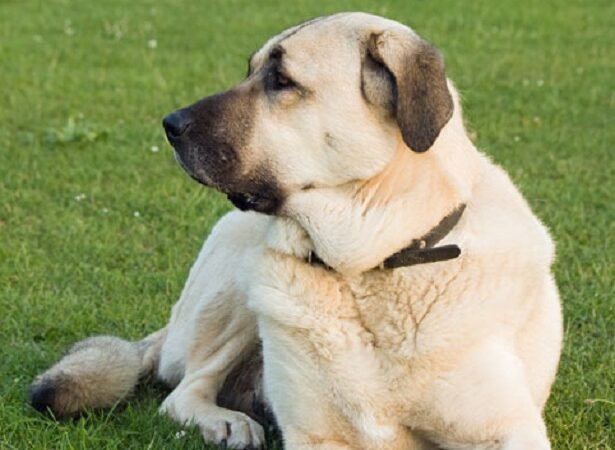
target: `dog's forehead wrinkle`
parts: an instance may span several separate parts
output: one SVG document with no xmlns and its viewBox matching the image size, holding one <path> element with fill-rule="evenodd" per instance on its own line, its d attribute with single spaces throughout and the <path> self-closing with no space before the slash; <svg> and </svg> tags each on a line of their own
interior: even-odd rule
<svg viewBox="0 0 615 450">
<path fill-rule="evenodd" d="M 311 19 L 289 28 L 283 31 L 279 34 L 270 39 L 257 51 L 253 54 L 251 62 L 255 63 L 263 63 L 266 58 L 274 48 L 279 46 L 284 42 L 294 37 L 302 31 L 316 28 L 315 26 L 334 21 L 342 16 L 355 13 L 339 13 L 328 16 L 322 16 Z"/>
<path fill-rule="evenodd" d="M 284 31 L 274 38 L 275 41 L 277 39 L 276 43 L 278 44 L 292 37 L 304 29 L 316 24 L 332 19 L 337 16 L 335 15 L 331 16 L 321 16 L 310 19 L 292 27 Z"/>
</svg>

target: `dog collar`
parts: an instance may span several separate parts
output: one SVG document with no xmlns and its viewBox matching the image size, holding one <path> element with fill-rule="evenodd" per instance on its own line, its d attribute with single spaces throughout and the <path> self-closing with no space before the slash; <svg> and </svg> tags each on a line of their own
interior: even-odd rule
<svg viewBox="0 0 615 450">
<path fill-rule="evenodd" d="M 414 239 L 408 246 L 386 258 L 381 264 L 373 269 L 392 269 L 409 266 L 449 260 L 457 258 L 461 254 L 461 250 L 458 245 L 452 244 L 435 247 L 435 245 L 451 232 L 458 223 L 466 207 L 466 204 L 462 204 L 442 219 L 438 224 L 422 237 L 418 239 Z M 306 259 L 307 263 L 313 265 L 319 265 L 333 271 L 315 252 L 310 251 Z"/>
</svg>

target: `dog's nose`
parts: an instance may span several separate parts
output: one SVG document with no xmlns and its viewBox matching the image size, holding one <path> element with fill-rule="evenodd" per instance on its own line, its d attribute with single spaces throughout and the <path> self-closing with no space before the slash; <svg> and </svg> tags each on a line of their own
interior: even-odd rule
<svg viewBox="0 0 615 450">
<path fill-rule="evenodd" d="M 186 112 L 180 110 L 167 115 L 163 120 L 163 126 L 167 135 L 168 139 L 176 139 L 180 137 L 188 128 L 192 122 L 189 116 Z"/>
</svg>

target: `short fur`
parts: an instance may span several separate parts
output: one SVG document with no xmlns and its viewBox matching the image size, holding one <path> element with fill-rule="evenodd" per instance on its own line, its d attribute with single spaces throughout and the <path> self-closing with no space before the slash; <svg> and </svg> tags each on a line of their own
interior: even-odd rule
<svg viewBox="0 0 615 450">
<path fill-rule="evenodd" d="M 293 450 L 468 449 L 545 450 L 550 448 L 542 414 L 559 361 L 562 325 L 558 293 L 550 269 L 555 253 L 548 233 L 504 171 L 476 150 L 465 129 L 457 91 L 445 75 L 441 55 L 405 25 L 359 12 L 323 18 L 292 28 L 271 39 L 251 58 L 248 78 L 221 96 L 206 98 L 181 112 L 191 127 L 165 125 L 180 162 L 191 176 L 226 193 L 242 208 L 273 214 L 233 211 L 221 219 L 205 242 L 167 326 L 146 348 L 158 378 L 175 387 L 160 409 L 180 423 L 197 423 L 205 439 L 235 448 L 260 447 L 265 439 L 252 400 L 265 398 L 283 434 L 285 448 Z M 117 344 L 130 377 L 118 370 L 115 382 L 100 374 L 94 345 L 71 353 L 39 379 L 33 401 L 62 413 L 114 403 L 128 393 L 146 366 L 140 344 Z M 457 259 L 389 270 L 372 269 L 428 231 L 464 203 L 463 217 L 438 245 L 457 244 L 462 250 Z M 61 385 L 74 386 L 63 393 L 75 399 L 52 401 Z M 328 266 L 310 264 L 306 257 L 314 251 Z M 262 341 L 263 378 L 258 373 Z M 199 114 L 214 109 L 224 114 Z M 101 341 L 103 349 L 117 347 Z"/>
</svg>

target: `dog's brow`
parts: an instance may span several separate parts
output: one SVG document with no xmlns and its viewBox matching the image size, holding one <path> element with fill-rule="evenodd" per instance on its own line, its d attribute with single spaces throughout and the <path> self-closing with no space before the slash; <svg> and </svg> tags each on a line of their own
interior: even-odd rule
<svg viewBox="0 0 615 450">
<path fill-rule="evenodd" d="M 285 52 L 285 50 L 282 46 L 278 45 L 276 45 L 271 51 L 269 55 L 269 59 L 275 61 L 280 61 Z"/>
<path fill-rule="evenodd" d="M 268 60 L 276 64 L 279 64 L 282 58 L 285 53 L 285 49 L 279 45 L 275 45 L 269 53 Z M 259 50 L 255 50 L 248 58 L 248 68 L 247 75 L 249 76 L 252 72 L 253 65 L 255 56 L 259 53 Z"/>
</svg>

